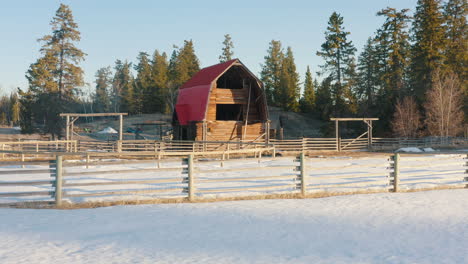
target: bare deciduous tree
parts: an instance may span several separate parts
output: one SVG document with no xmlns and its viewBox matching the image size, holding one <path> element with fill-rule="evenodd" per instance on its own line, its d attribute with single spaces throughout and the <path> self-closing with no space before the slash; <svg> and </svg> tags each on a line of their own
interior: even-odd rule
<svg viewBox="0 0 468 264">
<path fill-rule="evenodd" d="M 408 138 L 415 137 L 418 135 L 419 130 L 421 126 L 421 116 L 416 103 L 415 99 L 412 97 L 406 97 L 402 100 L 398 100 L 395 109 L 394 117 L 391 125 L 393 131 L 396 136 Z"/>
<path fill-rule="evenodd" d="M 433 76 L 433 84 L 432 89 L 427 92 L 426 97 L 427 99 L 424 105 L 426 112 L 426 116 L 425 123 L 428 129 L 429 134 L 433 136 L 440 136 L 442 137 L 455 136 L 463 132 L 464 123 L 463 100 L 464 96 L 459 79 L 453 72 L 442 74 L 441 70 L 436 70 Z"/>
</svg>

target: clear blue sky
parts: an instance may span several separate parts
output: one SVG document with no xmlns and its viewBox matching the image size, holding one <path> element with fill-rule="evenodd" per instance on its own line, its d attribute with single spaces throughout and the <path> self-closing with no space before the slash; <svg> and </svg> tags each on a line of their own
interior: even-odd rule
<svg viewBox="0 0 468 264">
<path fill-rule="evenodd" d="M 344 17 L 345 28 L 351 32 L 350 38 L 359 51 L 365 42 L 383 22 L 383 18 L 376 16 L 377 11 L 388 6 L 400 9 L 409 8 L 414 11 L 417 0 L 331 0 L 323 1 L 301 0 L 239 0 L 235 1 L 205 0 L 190 1 L 186 0 L 171 1 L 167 0 L 68 0 L 64 1 L 46 0 L 0 0 L 0 93 L 10 92 L 16 87 L 28 88 L 24 75 L 30 64 L 38 58 L 40 45 L 36 40 L 52 31 L 49 24 L 60 3 L 69 4 L 82 35 L 82 40 L 77 46 L 89 55 L 82 64 L 85 74 L 85 81 L 94 86 L 94 73 L 101 67 L 112 65 L 116 59 L 134 61 L 139 51 L 145 51 L 151 54 L 156 49 L 170 53 L 173 45 L 181 45 L 185 39 L 193 39 L 202 68 L 217 63 L 221 48 L 224 34 L 231 34 L 235 47 L 235 55 L 254 72 L 258 74 L 269 43 L 272 39 L 279 40 L 286 46 L 292 46 L 298 70 L 302 77 L 308 64 L 315 73 L 322 62 L 315 54 L 323 42 L 328 19 L 332 12 L 336 11 Z"/>
</svg>

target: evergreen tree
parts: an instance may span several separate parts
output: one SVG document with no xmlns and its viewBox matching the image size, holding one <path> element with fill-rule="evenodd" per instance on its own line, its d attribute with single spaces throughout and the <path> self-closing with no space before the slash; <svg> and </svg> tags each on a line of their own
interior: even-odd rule
<svg viewBox="0 0 468 264">
<path fill-rule="evenodd" d="M 150 106 L 152 105 L 151 112 L 157 112 L 170 113 L 171 110 L 169 106 L 167 106 L 166 101 L 168 90 L 168 64 L 166 52 L 161 54 L 156 50 L 153 55 L 152 66 L 152 82 L 154 86 L 149 97 L 151 101 Z"/>
<path fill-rule="evenodd" d="M 444 7 L 444 11 L 446 30 L 446 36 L 447 42 L 445 54 L 446 60 L 445 62 L 449 69 L 457 75 L 463 88 L 463 97 L 465 118 L 468 117 L 468 82 L 467 84 L 468 71 L 467 67 L 468 63 L 468 37 L 466 16 L 468 11 L 467 8 L 468 5 L 466 0 L 449 0 Z"/>
<path fill-rule="evenodd" d="M 36 118 L 33 108 L 35 101 L 31 90 L 26 91 L 22 91 L 22 90 L 18 88 L 18 92 L 20 105 L 20 121 L 21 133 L 26 134 L 31 134 L 35 132 L 36 130 L 33 120 Z"/>
<path fill-rule="evenodd" d="M 34 98 L 32 108 L 35 113 L 33 122 L 39 123 L 43 121 L 45 132 L 51 133 L 53 139 L 56 135 L 60 135 L 63 127 L 63 122 L 58 113 L 68 110 L 71 105 L 76 98 L 77 88 L 83 85 L 83 71 L 78 65 L 84 58 L 85 54 L 80 49 L 76 48 L 74 43 L 80 41 L 80 33 L 77 25 L 74 21 L 72 13 L 68 6 L 61 4 L 50 24 L 52 27 L 52 34 L 45 36 L 39 40 L 44 43 L 40 51 L 43 56 L 31 65 L 26 75 L 29 82 L 30 95 Z"/>
<path fill-rule="evenodd" d="M 347 37 L 350 33 L 346 31 L 343 26 L 343 18 L 334 11 L 329 20 L 327 30 L 325 33 L 325 41 L 321 46 L 321 50 L 317 52 L 317 55 L 322 57 L 326 62 L 321 67 L 324 73 L 328 73 L 328 76 L 332 82 L 333 96 L 334 105 L 333 114 L 336 116 L 341 116 L 347 113 L 351 109 L 347 109 L 350 102 L 347 101 L 351 91 L 346 91 L 350 86 L 346 84 L 345 75 L 348 69 L 352 64 L 353 57 L 356 50 L 353 45 L 352 42 L 347 40 Z"/>
<path fill-rule="evenodd" d="M 111 101 L 111 109 L 115 112 L 120 112 L 121 99 L 122 91 L 122 86 L 119 78 L 123 67 L 123 64 L 121 60 L 116 60 L 114 67 L 115 72 L 112 80 Z"/>
<path fill-rule="evenodd" d="M 468 64 L 468 37 L 466 16 L 468 11 L 467 8 L 468 3 L 464 0 L 449 0 L 444 7 L 444 17 L 445 15 L 447 45 L 445 54 L 446 58 L 446 64 L 458 77 L 464 90 L 464 108 L 465 118 L 468 117 L 468 72 L 467 66 Z"/>
<path fill-rule="evenodd" d="M 407 79 L 406 75 L 409 61 L 409 36 L 406 28 L 410 18 L 406 13 L 410 10 L 404 9 L 399 11 L 393 8 L 386 8 L 377 13 L 378 16 L 384 16 L 386 20 L 378 32 L 378 36 L 376 39 L 377 50 L 379 51 L 379 62 L 378 81 L 379 91 L 377 101 L 379 106 L 375 114 L 383 121 L 379 123 L 380 129 L 389 130 L 395 107 L 397 103 L 397 99 L 408 93 L 407 84 Z"/>
<path fill-rule="evenodd" d="M 169 61 L 168 70 L 168 79 L 167 88 L 166 99 L 166 104 L 171 110 L 171 112 L 173 112 L 175 105 L 178 92 L 178 88 L 179 86 L 177 78 L 177 69 L 176 69 L 178 54 L 178 48 L 174 45 L 174 49 L 171 55 L 171 57 Z"/>
<path fill-rule="evenodd" d="M 227 61 L 232 60 L 233 56 L 234 52 L 233 54 L 234 45 L 229 34 L 227 34 L 223 36 L 225 38 L 222 44 L 223 44 L 222 53 L 219 57 L 219 61 L 222 63 Z"/>
<path fill-rule="evenodd" d="M 411 62 L 410 68 L 411 80 L 411 88 L 420 104 L 424 102 L 425 94 L 431 89 L 432 83 L 432 77 L 436 69 L 443 68 L 444 56 L 443 52 L 445 47 L 444 17 L 441 11 L 440 0 L 418 0 L 413 22 L 412 33 Z"/>
<path fill-rule="evenodd" d="M 378 88 L 379 80 L 378 74 L 379 70 L 376 52 L 375 42 L 370 37 L 366 43 L 358 59 L 358 67 L 357 65 L 359 83 L 357 93 L 358 99 L 361 103 L 361 112 L 368 115 L 374 111 L 376 93 Z"/>
<path fill-rule="evenodd" d="M 301 111 L 305 113 L 309 113 L 314 111 L 316 97 L 315 99 L 315 84 L 311 74 L 309 66 L 307 66 L 306 75 L 305 73 L 304 89 L 302 97 L 300 101 L 300 105 Z"/>
<path fill-rule="evenodd" d="M 171 82 L 176 82 L 177 76 L 176 68 L 178 55 L 178 47 L 174 45 L 174 49 L 169 60 L 168 71 L 168 80 Z"/>
<path fill-rule="evenodd" d="M 289 111 L 299 111 L 299 102 L 298 102 L 300 95 L 299 79 L 299 75 L 296 70 L 296 67 L 293 54 L 291 47 L 288 47 L 285 55 L 281 65 L 281 72 L 279 86 L 276 95 L 277 100 L 280 104 L 283 109 Z"/>
<path fill-rule="evenodd" d="M 316 109 L 319 114 L 320 114 L 320 118 L 327 121 L 331 113 L 333 105 L 332 100 L 332 96 L 331 92 L 332 86 L 332 77 L 328 77 L 324 79 L 323 80 L 317 89 L 316 102 Z"/>
<path fill-rule="evenodd" d="M 151 90 L 155 88 L 153 81 L 152 74 L 152 68 L 149 59 L 149 55 L 145 52 L 140 52 L 137 58 L 138 63 L 134 66 L 137 73 L 134 86 L 133 95 L 133 111 L 139 114 L 144 113 L 150 112 L 148 108 L 151 108 L 151 104 L 154 103 L 150 101 L 152 92 Z"/>
<path fill-rule="evenodd" d="M 388 55 L 386 56 L 385 63 L 388 67 L 388 71 L 384 73 L 383 80 L 386 85 L 384 89 L 388 90 L 391 97 L 392 102 L 396 96 L 400 96 L 404 92 L 405 84 L 405 72 L 408 64 L 409 50 L 409 41 L 408 43 L 409 36 L 407 30 L 407 24 L 410 18 L 406 13 L 410 10 L 408 9 L 403 9 L 399 11 L 393 8 L 386 8 L 377 13 L 378 16 L 385 16 L 386 20 L 382 26 L 382 30 L 388 37 Z"/>
<path fill-rule="evenodd" d="M 116 110 L 116 112 L 128 112 L 132 114 L 135 113 L 134 106 L 134 98 L 133 94 L 134 88 L 134 79 L 132 75 L 131 70 L 132 64 L 126 61 L 122 63 L 120 60 L 116 60 L 115 71 L 113 81 L 113 85 L 114 107 Z"/>
<path fill-rule="evenodd" d="M 177 58 L 175 64 L 175 73 L 176 77 L 174 82 L 179 86 L 186 82 L 196 73 L 200 70 L 199 60 L 195 53 L 193 42 L 192 40 L 184 40 L 184 46 L 178 50 L 177 54 Z"/>
<path fill-rule="evenodd" d="M 358 77 L 356 69 L 357 67 L 354 58 L 351 58 L 344 72 L 343 94 L 342 95 L 344 101 L 343 108 L 344 112 L 340 115 L 345 116 L 349 116 L 357 113 L 358 109 L 358 105 L 356 95 L 355 95 L 358 88 Z"/>
<path fill-rule="evenodd" d="M 265 61 L 262 67 L 261 74 L 261 80 L 264 85 L 268 104 L 273 105 L 279 105 L 277 95 L 280 88 L 280 81 L 282 65 L 282 62 L 284 58 L 283 50 L 281 46 L 281 42 L 279 41 L 272 40 L 269 45 L 269 48 L 265 57 L 264 56 Z"/>
<path fill-rule="evenodd" d="M 171 55 L 167 69 L 168 73 L 167 92 L 165 93 L 167 109 L 171 109 L 171 112 L 174 108 L 177 96 L 178 88 L 186 82 L 196 73 L 200 70 L 199 60 L 195 53 L 193 42 L 192 40 L 184 40 L 184 46 L 180 48 L 174 45 L 174 50 Z"/>
<path fill-rule="evenodd" d="M 10 108 L 11 106 L 10 114 L 11 112 L 10 121 L 15 125 L 17 125 L 19 123 L 20 119 L 20 104 L 19 100 L 18 95 L 17 93 L 12 93 L 10 96 Z"/>
<path fill-rule="evenodd" d="M 111 110 L 111 103 L 109 93 L 110 88 L 111 90 L 112 82 L 112 73 L 110 67 L 105 67 L 98 70 L 95 75 L 96 79 L 96 88 L 94 100 L 94 105 L 93 110 L 99 113 L 108 112 Z"/>
</svg>

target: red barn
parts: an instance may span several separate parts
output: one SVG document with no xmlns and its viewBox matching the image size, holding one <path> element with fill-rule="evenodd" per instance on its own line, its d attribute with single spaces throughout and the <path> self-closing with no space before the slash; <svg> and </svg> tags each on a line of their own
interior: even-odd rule
<svg viewBox="0 0 468 264">
<path fill-rule="evenodd" d="M 197 73 L 188 81 L 180 87 L 173 119 L 174 140 L 227 141 L 235 140 L 258 141 L 263 141 L 269 138 L 269 124 L 267 104 L 262 82 L 243 64 L 237 58 L 229 61 L 204 68 Z"/>
</svg>

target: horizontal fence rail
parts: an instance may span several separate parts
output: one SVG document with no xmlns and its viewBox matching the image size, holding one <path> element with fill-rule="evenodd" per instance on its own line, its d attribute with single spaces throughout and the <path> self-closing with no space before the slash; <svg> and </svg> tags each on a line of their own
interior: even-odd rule
<svg viewBox="0 0 468 264">
<path fill-rule="evenodd" d="M 307 158 L 303 152 L 295 159 L 288 157 L 267 157 L 259 155 L 255 158 L 226 160 L 220 157 L 206 158 L 203 154 L 191 153 L 182 158 L 176 157 L 162 162 L 156 158 L 141 160 L 135 156 L 128 156 L 137 160 L 125 159 L 89 159 L 89 153 L 55 153 L 55 157 L 38 161 L 0 161 L 0 205 L 10 205 L 25 202 L 55 203 L 59 207 L 64 200 L 74 203 L 98 201 L 142 200 L 153 199 L 185 199 L 192 201 L 227 197 L 269 195 L 275 194 L 304 196 L 315 193 L 344 193 L 385 191 L 396 192 L 404 190 L 431 188 L 459 188 L 468 187 L 468 178 L 466 174 L 468 163 L 468 155 L 453 154 L 447 155 L 426 155 L 422 156 L 393 154 L 389 156 L 381 155 L 375 158 L 355 159 L 345 158 Z M 257 151 L 254 149 L 230 150 L 236 152 Z M 117 155 L 126 156 L 135 153 L 122 152 Z M 102 155 L 106 153 L 96 153 Z"/>
</svg>

